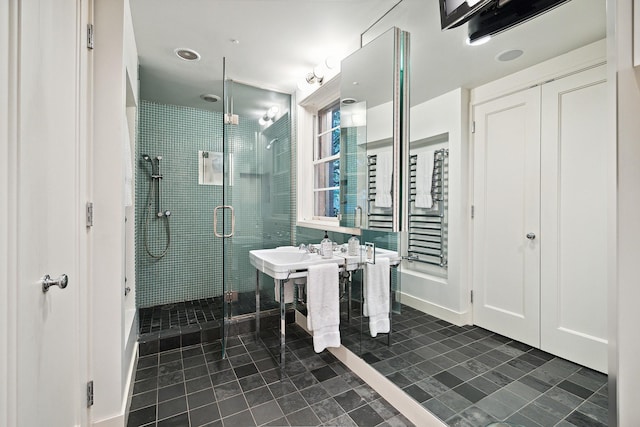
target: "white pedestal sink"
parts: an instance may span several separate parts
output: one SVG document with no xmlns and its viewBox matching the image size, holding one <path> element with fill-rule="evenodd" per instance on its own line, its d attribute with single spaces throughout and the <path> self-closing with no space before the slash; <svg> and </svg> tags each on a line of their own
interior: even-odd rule
<svg viewBox="0 0 640 427">
<path fill-rule="evenodd" d="M 330 263 L 335 263 L 349 271 L 353 271 L 361 268 L 366 259 L 366 247 L 361 248 L 361 256 L 349 256 L 345 253 L 336 251 L 331 258 L 324 258 L 318 254 L 299 250 L 295 247 L 290 246 L 272 249 L 253 250 L 249 252 L 250 262 L 258 271 L 266 274 L 273 278 L 276 286 L 279 290 L 279 295 L 284 296 L 284 281 L 307 276 L 307 268 L 311 265 Z M 284 378 L 285 358 L 285 333 L 286 329 L 284 297 L 280 301 L 280 360 L 281 378 Z M 375 258 L 389 257 L 391 265 L 397 265 L 401 259 L 397 252 L 383 249 L 375 248 Z M 256 278 L 256 338 L 259 338 L 260 324 L 260 297 L 259 272 Z M 351 305 L 351 296 L 349 292 L 349 306 Z"/>
<path fill-rule="evenodd" d="M 331 258 L 324 258 L 316 253 L 309 253 L 305 251 L 301 251 L 294 247 L 284 247 L 284 248 L 253 250 L 249 252 L 250 262 L 255 268 L 275 279 L 286 279 L 304 276 L 309 265 L 316 264 L 335 263 L 342 266 L 345 262 L 344 257 L 334 256 Z"/>
</svg>

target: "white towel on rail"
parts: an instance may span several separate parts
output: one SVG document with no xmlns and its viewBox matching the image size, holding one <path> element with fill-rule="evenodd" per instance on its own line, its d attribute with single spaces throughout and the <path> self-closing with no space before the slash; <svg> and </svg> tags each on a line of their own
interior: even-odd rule
<svg viewBox="0 0 640 427">
<path fill-rule="evenodd" d="M 366 277 L 363 289 L 364 295 L 364 315 L 369 317 L 369 327 L 371 336 L 376 337 L 378 333 L 388 333 L 390 330 L 390 322 L 389 318 L 390 308 L 390 283 L 389 279 L 390 265 L 388 258 L 378 257 L 375 264 L 366 264 L 365 271 Z"/>
<path fill-rule="evenodd" d="M 328 347 L 340 347 L 341 343 L 340 341 L 339 324 L 340 320 L 339 305 L 338 265 L 334 263 L 311 265 L 308 267 L 307 288 L 307 327 L 313 334 L 314 352 L 319 353 Z"/>
<path fill-rule="evenodd" d="M 415 207 L 420 208 L 425 208 L 429 209 L 433 207 L 432 192 L 431 194 L 434 165 L 434 150 L 429 150 L 417 155 L 416 166 L 416 184 Z"/>
<path fill-rule="evenodd" d="M 375 183 L 376 187 L 376 193 L 374 202 L 376 207 L 382 207 L 386 208 L 392 206 L 391 188 L 391 184 L 393 169 L 393 162 L 392 151 L 377 153 L 376 160 L 376 179 Z"/>
</svg>

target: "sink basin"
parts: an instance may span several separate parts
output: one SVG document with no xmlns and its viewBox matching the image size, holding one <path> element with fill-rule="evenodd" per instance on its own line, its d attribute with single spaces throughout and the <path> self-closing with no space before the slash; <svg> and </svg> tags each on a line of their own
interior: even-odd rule
<svg viewBox="0 0 640 427">
<path fill-rule="evenodd" d="M 319 255 L 315 253 L 308 253 L 305 251 L 300 251 L 294 247 L 284 247 L 284 248 L 253 250 L 249 252 L 250 262 L 255 268 L 276 279 L 282 279 L 300 277 L 306 275 L 306 269 L 312 264 L 335 263 L 343 266 L 345 261 L 343 257 L 335 256 L 331 258 L 323 258 Z M 296 272 L 303 271 L 300 273 Z"/>
<path fill-rule="evenodd" d="M 311 259 L 311 254 L 301 251 L 288 251 L 277 250 L 273 251 L 264 251 L 262 255 L 262 259 L 266 262 L 271 263 L 275 265 L 296 264 Z"/>
</svg>

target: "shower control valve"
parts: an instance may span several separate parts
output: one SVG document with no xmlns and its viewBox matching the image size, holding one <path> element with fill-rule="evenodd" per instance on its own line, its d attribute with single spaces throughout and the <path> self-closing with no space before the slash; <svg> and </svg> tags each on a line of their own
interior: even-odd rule
<svg viewBox="0 0 640 427">
<path fill-rule="evenodd" d="M 165 212 L 164 210 L 164 215 L 165 217 L 169 217 L 171 215 L 171 211 L 170 210 L 166 210 Z"/>
</svg>

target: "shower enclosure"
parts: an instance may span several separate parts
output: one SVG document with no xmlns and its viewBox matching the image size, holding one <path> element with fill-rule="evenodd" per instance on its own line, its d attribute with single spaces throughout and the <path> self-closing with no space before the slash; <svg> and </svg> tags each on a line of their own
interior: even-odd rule
<svg viewBox="0 0 640 427">
<path fill-rule="evenodd" d="M 142 93 L 139 119 L 136 161 L 136 303 L 139 310 L 140 340 L 143 351 L 161 351 L 201 342 L 216 342 L 221 339 L 221 352 L 225 353 L 227 336 L 250 332 L 255 324 L 255 270 L 249 263 L 249 250 L 291 245 L 292 219 L 292 189 L 291 96 L 234 82 L 225 75 L 220 85 L 220 101 L 212 103 L 198 96 L 190 103 L 167 100 L 158 101 Z M 276 307 L 273 297 L 273 281 L 266 276 L 261 278 L 262 309 Z M 161 209 L 172 212 L 170 218 L 162 217 L 148 205 L 149 194 L 162 203 Z M 150 166 L 148 158 L 162 158 L 162 175 Z M 159 258 L 148 255 L 162 253 L 167 248 L 165 255 Z M 171 223 L 170 236 L 167 232 L 167 220 Z"/>
</svg>

